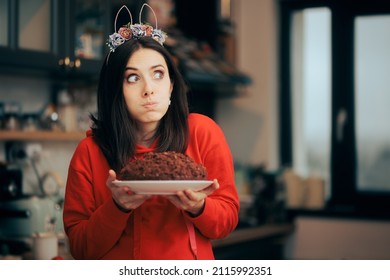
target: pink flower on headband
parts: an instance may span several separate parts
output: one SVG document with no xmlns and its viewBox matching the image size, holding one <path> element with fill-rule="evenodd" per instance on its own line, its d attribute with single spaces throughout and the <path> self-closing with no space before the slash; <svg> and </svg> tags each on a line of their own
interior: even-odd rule
<svg viewBox="0 0 390 280">
<path fill-rule="evenodd" d="M 132 30 L 129 28 L 125 27 L 121 27 L 118 31 L 118 34 L 122 36 L 125 40 L 128 40 L 132 38 Z"/>
<path fill-rule="evenodd" d="M 153 31 L 153 27 L 149 25 L 142 25 L 142 28 L 145 32 L 145 36 L 151 36 L 151 35 Z"/>
</svg>

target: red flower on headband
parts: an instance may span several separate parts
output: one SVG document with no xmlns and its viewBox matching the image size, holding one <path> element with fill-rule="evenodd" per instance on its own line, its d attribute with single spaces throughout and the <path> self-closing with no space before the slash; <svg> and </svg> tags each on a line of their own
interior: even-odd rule
<svg viewBox="0 0 390 280">
<path fill-rule="evenodd" d="M 132 38 L 132 30 L 129 28 L 125 27 L 121 27 L 118 31 L 118 35 L 119 33 L 124 39 L 128 40 Z"/>
<path fill-rule="evenodd" d="M 149 25 L 143 25 L 142 28 L 145 32 L 145 36 L 151 36 L 151 35 L 153 31 L 153 27 Z"/>
</svg>

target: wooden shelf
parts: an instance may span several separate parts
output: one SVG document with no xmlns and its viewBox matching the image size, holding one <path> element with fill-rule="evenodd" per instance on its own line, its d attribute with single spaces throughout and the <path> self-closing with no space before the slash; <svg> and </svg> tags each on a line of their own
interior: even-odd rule
<svg viewBox="0 0 390 280">
<path fill-rule="evenodd" d="M 85 137 L 85 132 L 77 131 L 73 132 L 51 131 L 14 131 L 0 130 L 0 141 L 79 141 Z"/>
</svg>

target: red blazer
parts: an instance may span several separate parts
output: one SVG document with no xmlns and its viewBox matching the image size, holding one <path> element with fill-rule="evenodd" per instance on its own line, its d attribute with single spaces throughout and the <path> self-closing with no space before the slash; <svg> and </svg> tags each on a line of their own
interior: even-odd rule
<svg viewBox="0 0 390 280">
<path fill-rule="evenodd" d="M 206 199 L 204 211 L 198 216 L 193 218 L 183 211 L 178 209 L 166 199 L 160 196 L 154 196 L 139 207 L 129 213 L 124 213 L 117 209 L 112 199 L 111 193 L 106 184 L 109 168 L 108 164 L 103 154 L 91 136 L 91 132 L 87 132 L 87 137 L 81 141 L 75 151 L 70 163 L 66 187 L 63 217 L 65 230 L 68 235 L 71 253 L 75 259 L 214 259 L 210 240 L 224 237 L 234 230 L 238 222 L 239 202 L 234 180 L 234 169 L 231 153 L 221 129 L 211 118 L 198 114 L 190 114 L 188 119 L 190 131 L 190 140 L 186 153 L 199 163 L 205 166 L 210 180 L 217 178 L 221 187 Z M 154 144 L 149 148 L 137 145 L 137 157 L 141 156 L 146 152 L 153 151 Z"/>
</svg>

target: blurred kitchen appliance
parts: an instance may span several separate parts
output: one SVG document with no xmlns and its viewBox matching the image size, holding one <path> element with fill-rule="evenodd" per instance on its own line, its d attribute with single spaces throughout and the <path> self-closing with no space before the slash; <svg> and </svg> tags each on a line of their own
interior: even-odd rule
<svg viewBox="0 0 390 280">
<path fill-rule="evenodd" d="M 1 163 L 0 168 L 0 201 L 19 198 L 22 197 L 22 173 L 21 169 L 17 168 L 13 168 Z"/>
<path fill-rule="evenodd" d="M 59 219 L 60 212 L 56 206 L 56 202 L 49 198 L 45 197 L 31 196 L 27 196 L 27 197 L 5 201 L 2 201 L 0 205 L 0 233 L 3 238 L 10 238 L 31 237 L 34 233 L 55 231 L 55 225 Z"/>
</svg>

